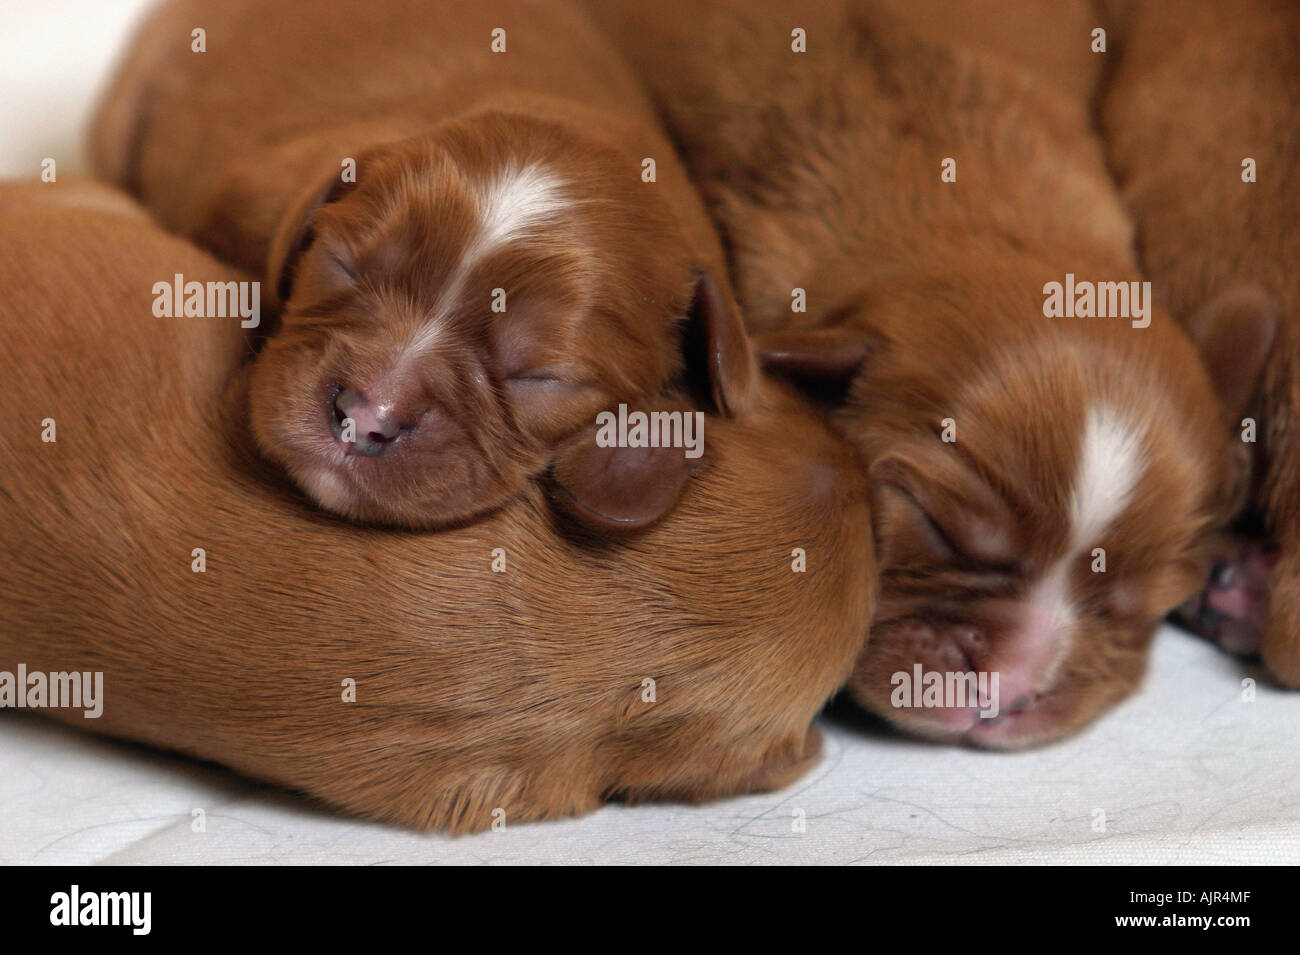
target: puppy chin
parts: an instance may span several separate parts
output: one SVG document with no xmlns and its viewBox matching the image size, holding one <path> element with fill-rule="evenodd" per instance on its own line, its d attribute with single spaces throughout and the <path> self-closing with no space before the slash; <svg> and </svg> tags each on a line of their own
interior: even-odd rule
<svg viewBox="0 0 1300 955">
<path fill-rule="evenodd" d="M 355 515 L 355 497 L 341 476 L 334 470 L 323 468 L 316 468 L 306 471 L 298 476 L 298 481 L 303 490 L 322 508 L 328 511 L 350 517 Z"/>
<path fill-rule="evenodd" d="M 449 524 L 469 516 L 472 512 L 464 514 L 435 512 L 428 508 L 412 507 L 402 501 L 384 502 L 376 500 L 361 492 L 343 471 L 327 467 L 312 467 L 296 474 L 295 479 L 300 487 L 321 509 L 355 522 L 387 525 L 415 529 L 421 529 Z"/>
<path fill-rule="evenodd" d="M 370 485 L 371 475 L 356 472 L 351 465 L 369 463 L 364 459 L 355 462 L 345 458 L 339 465 L 317 461 L 289 465 L 291 476 L 306 495 L 322 509 L 356 522 L 416 530 L 445 529 L 478 519 L 495 510 L 522 491 L 527 475 L 500 476 L 495 480 L 484 480 L 480 485 L 431 489 L 434 493 L 418 498 Z"/>
<path fill-rule="evenodd" d="M 993 718 L 977 718 L 961 739 L 967 745 L 985 749 L 1004 751 L 1026 749 L 1052 743 L 1074 734 L 1090 720 L 1065 695 L 1049 696 L 1039 701 L 1034 708 L 1020 712 L 1004 712 Z"/>
<path fill-rule="evenodd" d="M 1131 692 L 1136 685 L 1122 684 L 1116 679 L 1083 687 L 1068 684 L 1047 692 L 1026 709 L 1015 711 L 1008 710 L 1009 700 L 1002 700 L 997 712 L 976 706 L 897 707 L 893 705 L 890 678 L 879 673 L 866 674 L 860 669 L 848 686 L 850 693 L 858 703 L 904 733 L 939 744 L 960 745 L 999 751 L 1021 750 L 1054 743 L 1077 732 Z M 910 668 L 900 664 L 896 669 L 905 671 Z"/>
<path fill-rule="evenodd" d="M 994 717 L 985 717 L 977 707 L 937 707 L 926 710 L 898 711 L 887 700 L 883 703 L 872 701 L 862 692 L 854 689 L 854 696 L 865 703 L 868 708 L 903 732 L 936 743 L 1003 751 L 1027 749 L 1055 742 L 1075 732 L 1086 720 L 1075 714 L 1054 712 L 1049 706 L 1017 713 L 1003 712 Z"/>
</svg>

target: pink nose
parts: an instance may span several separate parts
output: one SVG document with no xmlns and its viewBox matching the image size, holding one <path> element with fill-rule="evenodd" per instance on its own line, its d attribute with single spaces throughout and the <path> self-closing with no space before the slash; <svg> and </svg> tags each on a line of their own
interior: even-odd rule
<svg viewBox="0 0 1300 955">
<path fill-rule="evenodd" d="M 1044 684 L 1061 647 L 1065 622 L 1058 613 L 1031 605 L 1026 608 L 1017 625 L 1005 632 L 981 663 L 985 668 L 998 673 L 1002 708 L 1007 711 L 1016 712 L 1031 708 L 1049 687 Z"/>
<path fill-rule="evenodd" d="M 917 622 L 906 631 L 923 672 L 934 672 L 946 681 L 950 674 L 975 676 L 975 692 L 962 693 L 960 698 L 949 699 L 947 692 L 938 706 L 927 703 L 920 714 L 953 729 L 961 730 L 990 719 L 1033 709 L 1049 688 L 1044 684 L 1059 647 L 1060 626 L 1058 621 L 1031 609 L 1020 617 L 1017 625 L 1001 631 L 994 640 L 979 628 L 963 625 L 933 626 Z"/>
<path fill-rule="evenodd" d="M 351 388 L 344 388 L 335 398 L 333 427 L 336 437 L 345 443 L 348 453 L 374 456 L 384 453 L 404 429 L 390 406 L 372 404 L 361 392 Z"/>
</svg>

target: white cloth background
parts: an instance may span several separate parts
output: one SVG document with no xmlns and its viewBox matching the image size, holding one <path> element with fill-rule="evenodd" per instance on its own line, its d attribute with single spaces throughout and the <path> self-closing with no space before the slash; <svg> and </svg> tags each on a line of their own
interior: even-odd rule
<svg viewBox="0 0 1300 955">
<path fill-rule="evenodd" d="M 847 709 L 826 721 L 826 750 L 822 763 L 790 789 L 704 805 L 612 806 L 580 819 L 517 826 L 461 838 L 419 834 L 339 816 L 285 793 L 247 782 L 219 768 L 89 736 L 28 714 L 0 713 L 0 863 L 633 863 L 1100 863 L 1300 863 L 1300 694 L 1268 689 L 1262 676 L 1197 639 L 1168 628 L 1160 634 L 1146 688 L 1083 734 L 1048 749 L 1010 755 L 943 747 L 905 739 Z M 1242 701 L 1242 677 L 1255 676 L 1261 684 L 1254 702 Z M 207 832 L 192 831 L 195 808 L 204 810 Z M 805 832 L 795 832 L 795 810 L 805 813 Z M 1093 830 L 1098 810 L 1105 812 L 1105 832 Z"/>
<path fill-rule="evenodd" d="M 903 738 L 846 708 L 826 721 L 826 755 L 815 769 L 790 789 L 702 806 L 610 807 L 582 819 L 527 825 L 456 839 L 408 832 L 342 817 L 286 793 L 253 784 L 212 766 L 98 738 L 23 713 L 0 713 L 0 864 L 173 863 L 739 863 L 1086 863 L 1300 863 L 1300 694 L 1270 689 L 1264 675 L 1168 627 L 1160 634 L 1145 689 L 1079 737 L 1050 748 L 1021 754 L 998 754 L 935 746 Z M 82 170 L 78 139 L 99 85 L 145 0 L 0 0 L 0 176 L 37 176 L 42 157 L 55 157 L 60 175 Z M 1258 679 L 1257 699 L 1243 701 L 1242 678 Z M 192 831 L 193 810 L 205 811 L 206 832 Z M 805 832 L 794 831 L 796 810 L 805 814 Z M 1105 832 L 1094 831 L 1098 811 L 1105 814 Z"/>
</svg>

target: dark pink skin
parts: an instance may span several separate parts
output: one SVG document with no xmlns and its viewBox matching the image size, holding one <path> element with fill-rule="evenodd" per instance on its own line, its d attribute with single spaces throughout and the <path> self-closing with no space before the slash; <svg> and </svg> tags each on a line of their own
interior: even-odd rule
<svg viewBox="0 0 1300 955">
<path fill-rule="evenodd" d="M 1239 534 L 1225 535 L 1205 589 L 1175 611 L 1173 617 L 1177 623 L 1214 641 L 1227 652 L 1248 656 L 1257 654 L 1268 605 L 1268 598 L 1273 572 L 1278 561 L 1277 548 L 1267 539 Z"/>
</svg>

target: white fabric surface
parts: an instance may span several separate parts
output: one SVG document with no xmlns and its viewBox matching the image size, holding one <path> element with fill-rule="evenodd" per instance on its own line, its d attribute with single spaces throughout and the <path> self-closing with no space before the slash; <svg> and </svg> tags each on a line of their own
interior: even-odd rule
<svg viewBox="0 0 1300 955">
<path fill-rule="evenodd" d="M 419 834 L 338 816 L 287 794 L 246 782 L 216 767 L 95 738 L 28 714 L 0 713 L 0 863 L 343 863 L 1025 863 L 1300 863 L 1300 694 L 1271 689 L 1261 674 L 1198 640 L 1168 627 L 1161 633 L 1145 690 L 1080 736 L 1045 750 L 1007 755 L 931 745 L 903 738 L 847 709 L 828 720 L 825 757 L 813 771 L 784 792 L 751 796 L 701 806 L 612 806 L 580 819 L 517 826 L 461 838 Z M 1240 681 L 1249 675 L 1259 681 L 1256 701 L 1243 702 Z M 192 832 L 192 810 L 206 813 L 206 832 Z M 1105 811 L 1106 832 L 1094 832 L 1095 810 Z M 793 831 L 797 808 L 806 815 L 806 832 Z"/>
<path fill-rule="evenodd" d="M 1300 694 L 1272 690 L 1263 675 L 1170 628 L 1160 635 L 1145 690 L 1075 740 L 1028 754 L 997 754 L 934 746 L 902 738 L 869 719 L 838 715 L 827 722 L 825 757 L 815 770 L 786 791 L 703 806 L 610 807 L 580 820 L 519 826 L 459 839 L 416 834 L 338 816 L 282 792 L 255 785 L 215 767 L 93 737 L 28 714 L 0 712 L 0 863 L 607 863 L 1018 862 L 1300 863 Z M 83 168 L 77 146 L 91 98 L 144 0 L 0 0 L 0 175 L 33 177 L 45 155 L 57 158 L 60 176 Z M 1257 700 L 1244 703 L 1240 683 L 1246 675 L 1260 680 Z M 206 832 L 192 832 L 192 810 L 206 813 Z M 794 832 L 794 811 L 806 813 L 806 832 Z M 1096 810 L 1105 812 L 1106 832 L 1093 831 Z"/>
</svg>

